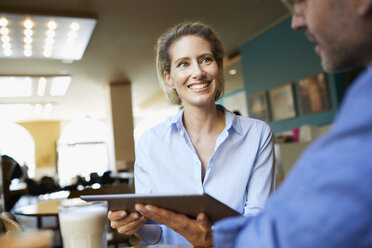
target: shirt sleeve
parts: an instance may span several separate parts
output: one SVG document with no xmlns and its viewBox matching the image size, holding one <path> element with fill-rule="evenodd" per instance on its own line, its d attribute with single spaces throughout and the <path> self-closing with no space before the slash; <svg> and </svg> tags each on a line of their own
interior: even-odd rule
<svg viewBox="0 0 372 248">
<path fill-rule="evenodd" d="M 255 164 L 253 168 L 253 171 L 249 182 L 247 198 L 244 210 L 244 215 L 255 215 L 264 209 L 267 200 L 270 194 L 274 190 L 275 184 L 275 161 L 273 141 L 273 136 L 270 128 L 266 123 L 262 130 L 262 132 L 259 151 L 258 151 Z"/>
</svg>

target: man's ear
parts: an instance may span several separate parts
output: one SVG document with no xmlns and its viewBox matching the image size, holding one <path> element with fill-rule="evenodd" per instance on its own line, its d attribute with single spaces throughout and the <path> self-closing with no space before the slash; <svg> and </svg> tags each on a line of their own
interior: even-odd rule
<svg viewBox="0 0 372 248">
<path fill-rule="evenodd" d="M 361 16 L 368 16 L 372 15 L 372 0 L 356 0 L 357 8 L 357 13 Z"/>
<path fill-rule="evenodd" d="M 170 88 L 174 89 L 175 87 L 174 81 L 172 79 L 169 73 L 165 71 L 164 70 L 163 74 L 165 81 Z"/>
</svg>

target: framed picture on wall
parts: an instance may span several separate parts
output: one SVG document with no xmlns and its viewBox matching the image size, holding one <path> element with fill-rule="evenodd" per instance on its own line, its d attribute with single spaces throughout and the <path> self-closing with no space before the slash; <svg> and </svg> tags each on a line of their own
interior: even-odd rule
<svg viewBox="0 0 372 248">
<path fill-rule="evenodd" d="M 289 83 L 282 86 L 269 90 L 271 104 L 272 106 L 273 113 L 273 117 L 274 121 L 279 121 L 296 117 L 296 112 L 294 94 L 293 87 L 292 83 Z"/>
<path fill-rule="evenodd" d="M 300 80 L 298 80 L 297 85 L 298 83 L 299 98 L 301 110 L 301 114 L 310 114 L 328 110 L 330 107 L 326 77 L 325 73 L 323 72 L 310 76 Z"/>
<path fill-rule="evenodd" d="M 261 120 L 266 122 L 270 122 L 270 117 L 268 105 L 267 95 L 266 91 L 258 93 L 257 93 L 248 97 L 248 107 L 249 117 Z"/>
</svg>

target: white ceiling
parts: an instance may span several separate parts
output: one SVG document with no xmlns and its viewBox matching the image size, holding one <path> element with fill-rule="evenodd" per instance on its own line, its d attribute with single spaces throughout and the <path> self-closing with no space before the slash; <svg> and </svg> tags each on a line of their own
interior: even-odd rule
<svg viewBox="0 0 372 248">
<path fill-rule="evenodd" d="M 43 97 L 7 99 L 0 99 L 0 103 L 51 102 L 55 104 L 51 118 L 64 120 L 87 115 L 104 119 L 107 117 L 108 92 L 107 87 L 108 82 L 131 82 L 133 107 L 135 115 L 140 115 L 140 111 L 154 102 L 161 102 L 162 98 L 155 71 L 153 47 L 158 36 L 168 28 L 179 22 L 186 20 L 198 20 L 211 25 L 221 38 L 225 46 L 226 54 L 232 56 L 238 52 L 240 46 L 288 15 L 288 11 L 284 7 L 279 0 L 191 0 L 187 1 L 167 0 L 32 0 L 0 0 L 0 12 L 11 11 L 16 12 L 63 15 L 93 15 L 97 17 L 97 24 L 82 60 L 75 61 L 71 64 L 65 64 L 58 60 L 28 59 L 0 59 L 0 75 L 50 75 L 67 74 L 72 76 L 72 82 L 65 97 Z M 18 120 L 25 120 L 23 116 L 19 116 Z"/>
</svg>

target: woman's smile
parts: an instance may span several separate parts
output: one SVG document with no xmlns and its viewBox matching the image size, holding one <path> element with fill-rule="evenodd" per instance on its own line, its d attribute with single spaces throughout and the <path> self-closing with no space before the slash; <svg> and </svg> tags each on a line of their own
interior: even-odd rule
<svg viewBox="0 0 372 248">
<path fill-rule="evenodd" d="M 207 82 L 194 83 L 188 86 L 191 89 L 195 91 L 202 91 L 207 89 L 207 87 L 208 89 L 211 83 L 211 81 L 205 81 Z"/>
</svg>

